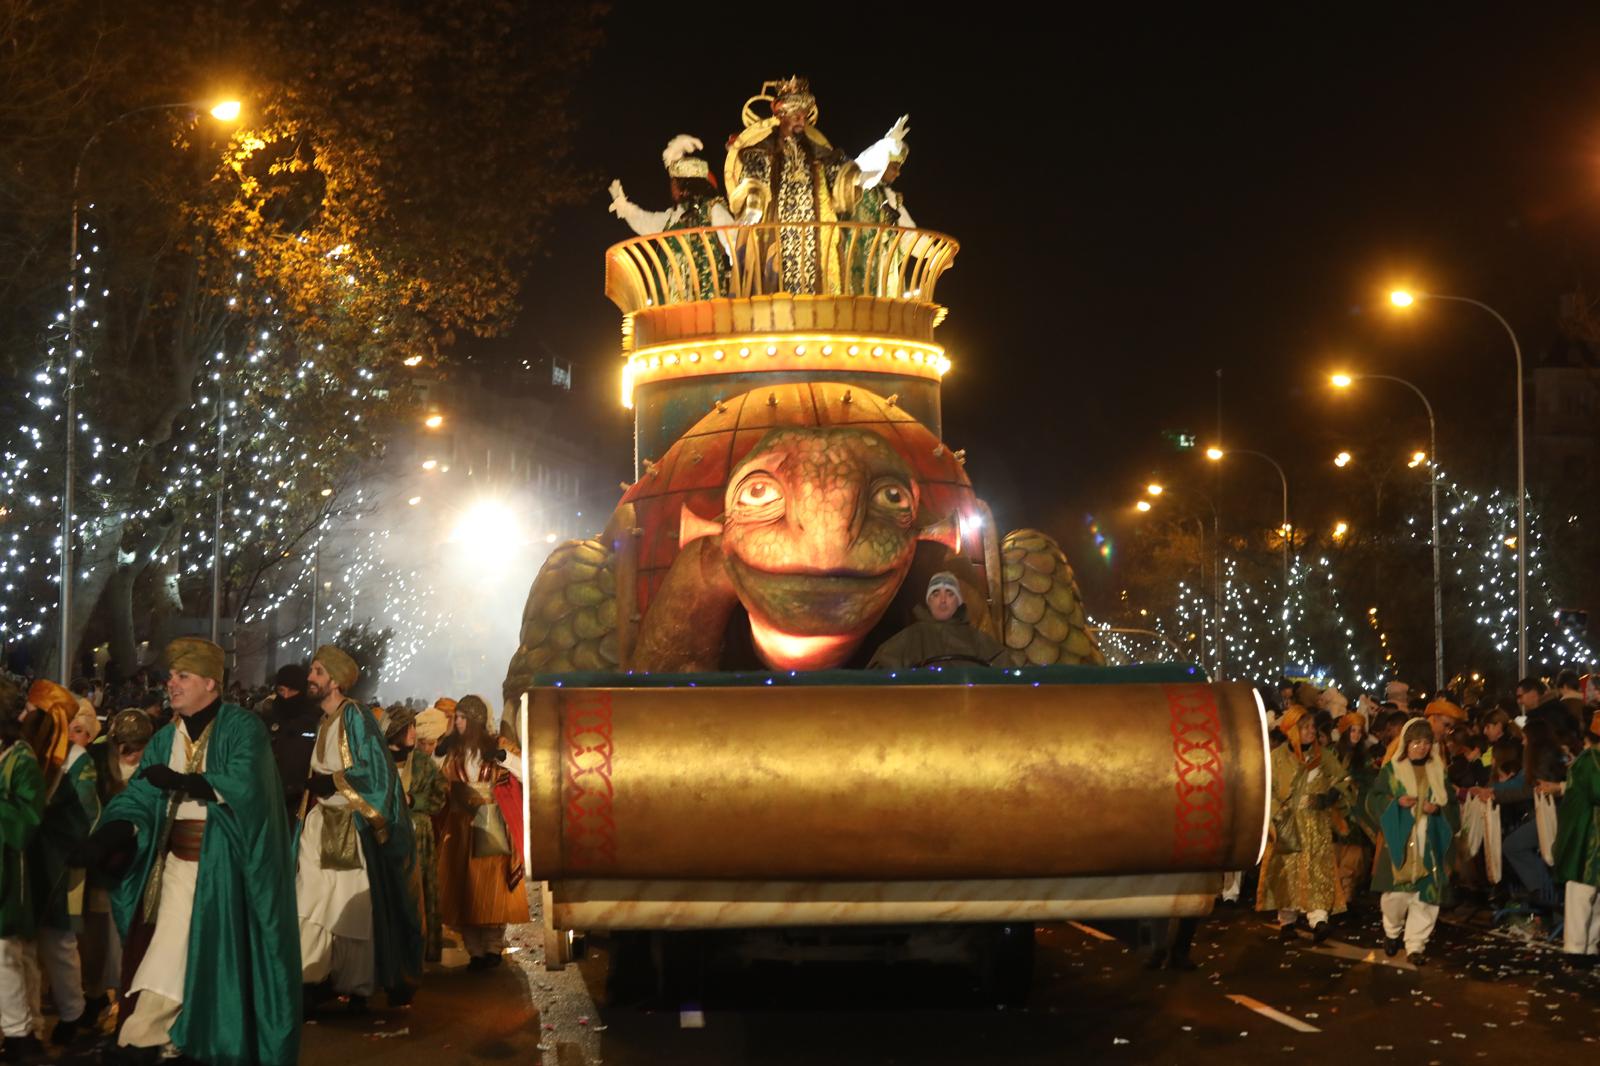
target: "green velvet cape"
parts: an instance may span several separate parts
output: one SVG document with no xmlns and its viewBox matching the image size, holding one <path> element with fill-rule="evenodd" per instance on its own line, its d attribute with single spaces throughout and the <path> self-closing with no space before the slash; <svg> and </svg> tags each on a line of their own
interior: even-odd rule
<svg viewBox="0 0 1600 1066">
<path fill-rule="evenodd" d="M 334 774 L 336 788 L 356 807 L 358 833 L 367 868 L 373 910 L 372 919 L 376 983 L 387 990 L 420 983 L 424 939 L 419 909 L 413 888 L 416 862 L 416 845 L 409 806 L 382 731 L 372 714 L 353 701 L 347 701 L 341 710 L 344 741 L 340 754 L 345 770 Z M 299 826 L 294 837 L 298 849 Z"/>
<path fill-rule="evenodd" d="M 38 922 L 41 927 L 70 932 L 81 932 L 83 920 L 84 870 L 70 867 L 68 855 L 89 836 L 100 815 L 100 802 L 96 786 L 97 774 L 93 757 L 86 750 L 64 774 L 46 801 L 42 821 L 28 853 Z"/>
<path fill-rule="evenodd" d="M 32 750 L 25 742 L 16 741 L 0 755 L 0 937 L 30 937 L 37 930 L 34 897 L 26 855 L 41 822 L 44 806 L 44 784 L 42 770 Z"/>
<path fill-rule="evenodd" d="M 1558 833 L 1554 848 L 1554 877 L 1558 882 L 1573 881 L 1600 888 L 1600 750 L 1590 746 L 1578 756 L 1569 769 L 1566 787 L 1558 810 Z"/>
<path fill-rule="evenodd" d="M 267 731 L 256 715 L 226 702 L 218 710 L 206 751 L 204 777 L 222 801 L 208 805 L 191 920 L 183 1005 L 169 1037 L 185 1055 L 215 1066 L 289 1066 L 298 1060 L 302 1012 L 301 968 L 293 860 L 281 781 L 270 751 Z M 101 821 L 128 821 L 137 829 L 137 849 L 132 866 L 112 890 L 112 915 L 125 941 L 139 912 L 171 794 L 135 779 L 107 804 Z M 174 723 L 157 730 L 141 759 L 140 768 L 167 764 L 176 737 Z"/>
<path fill-rule="evenodd" d="M 1426 872 L 1417 880 L 1404 882 L 1397 880 L 1397 871 L 1405 865 L 1408 847 L 1416 822 L 1416 808 L 1401 807 L 1397 799 L 1408 794 L 1391 761 L 1382 767 L 1367 794 L 1366 803 L 1368 818 L 1381 828 L 1379 853 L 1374 864 L 1371 888 L 1374 892 L 1416 892 L 1423 903 L 1448 904 L 1452 898 L 1449 867 L 1453 840 L 1460 827 L 1460 811 L 1453 788 L 1446 787 L 1446 796 L 1438 814 L 1429 817 L 1424 837 L 1422 860 Z"/>
</svg>

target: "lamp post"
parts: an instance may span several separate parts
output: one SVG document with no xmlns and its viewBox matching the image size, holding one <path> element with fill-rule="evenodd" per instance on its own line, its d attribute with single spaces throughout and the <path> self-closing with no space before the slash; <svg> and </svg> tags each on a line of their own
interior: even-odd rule
<svg viewBox="0 0 1600 1066">
<path fill-rule="evenodd" d="M 1421 299 L 1441 300 L 1472 305 L 1490 314 L 1505 331 L 1511 342 L 1515 361 L 1516 379 L 1515 385 L 1517 476 L 1517 525 L 1516 542 L 1518 602 L 1518 678 L 1528 677 L 1527 632 L 1526 562 L 1527 542 L 1525 524 L 1525 444 L 1523 362 L 1519 343 L 1513 329 L 1504 317 L 1491 306 L 1473 298 L 1407 290 L 1396 290 L 1390 293 L 1391 304 L 1399 308 L 1408 308 Z"/>
<path fill-rule="evenodd" d="M 1285 643 L 1284 673 L 1287 677 L 1291 645 L 1290 636 L 1291 597 L 1290 592 L 1292 541 L 1292 528 L 1289 522 L 1289 495 L 1286 475 L 1282 467 L 1276 460 L 1262 452 L 1243 449 L 1232 449 L 1225 451 L 1219 447 L 1210 447 L 1205 454 L 1210 461 L 1219 463 L 1228 455 L 1249 455 L 1260 459 L 1270 464 L 1279 476 L 1282 489 L 1283 574 L 1284 612 L 1283 616 Z"/>
<path fill-rule="evenodd" d="M 1213 610 L 1213 657 L 1216 676 L 1220 679 L 1225 668 L 1226 648 L 1223 632 L 1223 611 L 1221 593 L 1221 566 L 1220 513 L 1213 500 L 1202 492 L 1190 489 L 1173 489 L 1158 483 L 1151 483 L 1146 490 L 1148 497 L 1158 497 L 1169 491 L 1195 498 L 1205 503 L 1210 510 L 1213 520 L 1213 563 L 1212 586 Z M 1138 506 L 1141 511 L 1149 511 L 1148 501 L 1140 500 Z M 1196 517 L 1197 524 L 1203 530 L 1203 519 Z M 1202 583 L 1204 578 L 1204 568 L 1202 564 Z"/>
<path fill-rule="evenodd" d="M 88 152 L 107 130 L 131 116 L 159 110 L 183 109 L 206 110 L 219 121 L 230 122 L 236 120 L 240 112 L 239 101 L 219 102 L 211 107 L 191 101 L 147 105 L 124 112 L 103 123 L 86 139 L 76 158 L 70 191 L 69 304 L 67 315 L 65 405 L 64 476 L 59 604 L 59 670 L 62 685 L 69 685 L 72 679 L 71 654 L 71 626 L 73 563 L 72 537 L 75 506 L 76 361 L 79 357 L 76 329 L 80 301 L 78 289 L 81 173 Z"/>
<path fill-rule="evenodd" d="M 1423 392 L 1411 382 L 1396 376 L 1384 374 L 1353 374 L 1339 373 L 1331 376 L 1330 381 L 1337 389 L 1349 388 L 1356 380 L 1381 380 L 1399 384 L 1411 390 L 1421 401 L 1427 414 L 1430 430 L 1428 461 L 1430 497 L 1435 681 L 1434 692 L 1443 692 L 1445 683 L 1443 640 L 1441 559 L 1438 500 L 1438 468 L 1435 414 L 1430 402 Z M 1521 557 L 1520 510 L 1519 512 L 1519 563 Z"/>
</svg>

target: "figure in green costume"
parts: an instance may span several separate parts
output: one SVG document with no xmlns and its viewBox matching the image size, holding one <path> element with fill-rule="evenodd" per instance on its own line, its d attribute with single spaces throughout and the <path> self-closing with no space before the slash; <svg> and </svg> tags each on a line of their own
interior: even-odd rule
<svg viewBox="0 0 1600 1066">
<path fill-rule="evenodd" d="M 425 939 L 424 958 L 430 962 L 438 962 L 442 954 L 442 926 L 439 915 L 437 854 L 433 818 L 443 810 L 448 796 L 448 785 L 431 755 L 417 750 L 417 712 L 401 704 L 388 709 L 384 731 L 409 808 L 416 845 L 417 892 L 420 900 Z"/>
<path fill-rule="evenodd" d="M 60 1020 L 50 1035 L 52 1044 L 67 1044 L 75 1040 L 86 1009 L 77 936 L 83 931 L 85 872 L 68 858 L 84 844 L 100 814 L 93 762 L 83 748 L 71 740 L 72 725 L 87 710 L 88 720 L 96 723 L 92 706 L 61 686 L 41 679 L 30 688 L 28 700 L 30 711 L 23 728 L 40 759 L 45 779 L 45 807 L 41 825 L 27 855 L 38 924 L 37 946 L 41 968 L 49 982 Z"/>
<path fill-rule="evenodd" d="M 1595 712 L 1586 726 L 1585 747 L 1569 768 L 1566 783 L 1539 783 L 1542 791 L 1563 791 L 1558 814 L 1558 831 L 1554 851 L 1554 877 L 1565 882 L 1564 950 L 1570 963 L 1578 967 L 1593 967 L 1600 958 L 1600 863 L 1600 712 Z"/>
<path fill-rule="evenodd" d="M 360 676 L 354 660 L 342 650 L 329 644 L 317 650 L 309 673 L 308 693 L 324 710 L 310 764 L 310 776 L 298 828 L 296 887 L 304 981 L 313 995 L 329 992 L 347 996 L 358 1011 L 377 986 L 387 989 L 391 1006 L 409 1002 L 422 971 L 422 926 L 414 890 L 416 851 L 410 810 L 382 731 L 372 714 L 346 695 Z"/>
<path fill-rule="evenodd" d="M 1386 954 L 1392 957 L 1404 946 L 1410 962 L 1420 966 L 1442 904 L 1448 900 L 1450 848 L 1461 819 L 1455 793 L 1445 778 L 1445 766 L 1426 718 L 1413 718 L 1406 725 L 1365 799 L 1368 817 L 1382 829 L 1372 881 L 1372 890 L 1380 892 Z"/>
<path fill-rule="evenodd" d="M 26 957 L 31 952 L 37 919 L 24 857 L 39 827 L 43 815 L 45 790 L 43 772 L 34 750 L 20 736 L 21 693 L 8 683 L 0 680 L 0 1031 L 4 1037 L 4 1053 L 15 1060 L 44 1052 L 35 1031 L 37 1021 L 28 985 Z"/>
<path fill-rule="evenodd" d="M 133 968 L 118 1041 L 122 1061 L 153 1063 L 179 1054 L 215 1066 L 284 1066 L 297 1062 L 301 1024 L 299 969 L 288 822 L 265 728 L 254 714 L 222 700 L 223 650 L 209 641 L 184 636 L 167 646 L 168 692 L 175 719 L 152 736 L 133 781 L 109 802 L 83 856 L 90 867 L 119 877 L 112 890 L 112 914 L 126 946 L 126 966 Z"/>
</svg>

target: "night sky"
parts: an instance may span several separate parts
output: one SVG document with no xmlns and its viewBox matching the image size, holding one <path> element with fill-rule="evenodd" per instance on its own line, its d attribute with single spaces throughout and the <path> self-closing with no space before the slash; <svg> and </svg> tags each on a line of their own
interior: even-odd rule
<svg viewBox="0 0 1600 1066">
<path fill-rule="evenodd" d="M 529 274 L 522 318 L 504 352 L 546 345 L 578 366 L 574 413 L 587 418 L 627 468 L 630 422 L 615 400 L 620 314 L 602 295 L 602 251 L 632 232 L 605 211 L 613 176 L 646 208 L 668 206 L 660 149 L 679 131 L 700 136 L 719 175 L 725 138 L 740 129 L 739 107 L 768 78 L 806 74 L 819 98 L 819 127 L 836 146 L 854 155 L 909 111 L 911 156 L 898 185 L 919 225 L 954 235 L 963 249 L 938 290 L 951 315 L 939 334 L 955 364 L 943 389 L 946 439 L 969 450 L 969 474 L 1003 526 L 1040 525 L 1061 537 L 1084 570 L 1083 517 L 1092 512 L 1115 531 L 1131 520 L 1127 506 L 1149 474 L 1210 485 L 1209 472 L 1163 445 L 1161 430 L 1184 428 L 1215 438 L 1218 369 L 1222 369 L 1224 441 L 1274 454 L 1288 468 L 1297 522 L 1351 508 L 1365 489 L 1335 474 L 1327 460 L 1341 446 L 1425 447 L 1426 421 L 1410 393 L 1368 385 L 1353 397 L 1332 397 L 1323 382 L 1336 366 L 1402 375 L 1423 387 L 1438 408 L 1444 467 L 1477 465 L 1512 484 L 1510 345 L 1491 318 L 1470 308 L 1433 303 L 1398 321 L 1382 300 L 1393 280 L 1494 303 L 1516 326 L 1531 365 L 1554 336 L 1559 295 L 1583 284 L 1600 291 L 1600 11 L 1500 8 L 1498 15 L 1354 13 L 1299 18 L 1099 23 L 1018 15 L 1018 6 L 968 5 L 957 18 L 916 17 L 923 4 L 882 9 L 766 6 L 718 16 L 711 7 L 621 3 L 607 19 L 607 38 L 583 89 L 578 161 L 595 175 L 593 197 L 553 226 Z M 1236 459 L 1223 492 L 1276 511 L 1277 483 L 1269 468 Z M 811 29 L 837 9 L 838 26 Z"/>
</svg>

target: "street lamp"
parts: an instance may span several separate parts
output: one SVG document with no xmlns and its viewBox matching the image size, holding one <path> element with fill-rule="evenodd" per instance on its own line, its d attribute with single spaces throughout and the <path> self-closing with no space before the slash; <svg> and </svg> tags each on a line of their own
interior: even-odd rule
<svg viewBox="0 0 1600 1066">
<path fill-rule="evenodd" d="M 76 361 L 82 355 L 77 346 L 76 326 L 80 300 L 78 291 L 80 211 L 79 197 L 83 164 L 89 151 L 107 130 L 131 116 L 161 110 L 185 109 L 206 110 L 219 120 L 231 122 L 237 118 L 240 110 L 239 102 L 229 100 L 211 105 L 190 101 L 146 105 L 122 113 L 104 122 L 86 139 L 76 158 L 70 190 L 69 305 L 67 314 L 65 404 L 64 477 L 59 604 L 59 673 L 62 685 L 70 685 L 73 674 L 71 663 L 71 629 L 73 566 L 72 538 L 75 506 Z"/>
<path fill-rule="evenodd" d="M 1445 678 L 1444 669 L 1441 558 L 1438 501 L 1438 472 L 1435 415 L 1431 404 L 1423 392 L 1411 382 L 1396 376 L 1381 374 L 1352 374 L 1339 373 L 1331 376 L 1330 381 L 1336 388 L 1347 388 L 1356 380 L 1365 379 L 1389 381 L 1410 389 L 1421 401 L 1427 414 L 1430 428 L 1429 453 L 1414 452 L 1407 466 L 1414 468 L 1425 462 L 1429 463 L 1432 561 L 1433 565 L 1433 602 L 1434 624 L 1435 692 L 1443 691 Z M 1396 293 L 1407 297 L 1408 302 L 1397 306 L 1409 306 L 1409 293 Z"/>
<path fill-rule="evenodd" d="M 1342 469 L 1350 463 L 1353 457 L 1349 451 L 1341 451 L 1335 457 L 1333 461 L 1335 466 Z"/>
<path fill-rule="evenodd" d="M 1216 675 L 1220 680 L 1226 663 L 1221 592 L 1222 583 L 1220 525 L 1220 513 L 1213 500 L 1202 492 L 1190 489 L 1171 490 L 1198 499 L 1207 505 L 1213 517 L 1213 578 L 1212 587 L 1213 609 L 1213 658 Z M 1158 497 L 1168 490 L 1161 483 L 1151 482 L 1145 489 L 1150 497 Z M 1148 512 L 1151 508 L 1149 500 L 1140 500 L 1135 506 L 1140 512 Z M 1196 519 L 1202 530 L 1202 554 L 1203 550 L 1203 524 L 1201 519 Z M 1203 561 L 1201 567 L 1201 582 L 1205 581 Z"/>
<path fill-rule="evenodd" d="M 1486 303 L 1466 297 L 1397 289 L 1390 293 L 1391 303 L 1398 308 L 1408 308 L 1418 300 L 1427 299 L 1469 304 L 1490 314 L 1502 327 L 1511 341 L 1515 362 L 1516 377 L 1515 390 L 1517 453 L 1517 539 L 1520 546 L 1525 540 L 1525 449 L 1523 361 L 1519 343 L 1513 329 L 1502 315 Z M 1528 676 L 1527 655 L 1527 637 L 1526 554 L 1519 546 L 1517 553 L 1518 611 L 1518 678 Z M 1435 461 L 1432 467 L 1435 486 L 1437 479 L 1436 446 L 1430 445 Z M 1434 417 L 1430 406 L 1429 413 L 1431 429 Z M 1442 686 L 1442 668 L 1436 685 Z M 1437 533 L 1435 533 L 1435 551 L 1437 560 Z"/>
<path fill-rule="evenodd" d="M 1219 447 L 1213 446 L 1206 450 L 1206 457 L 1213 462 L 1220 462 L 1228 455 L 1250 455 L 1269 463 L 1279 476 L 1282 489 L 1282 520 L 1280 531 L 1283 537 L 1283 574 L 1284 612 L 1283 617 L 1285 641 L 1284 671 L 1287 676 L 1289 664 L 1291 606 L 1290 580 L 1291 574 L 1291 558 L 1293 543 L 1293 529 L 1289 521 L 1289 495 L 1286 475 L 1282 467 L 1275 459 L 1259 451 L 1236 449 L 1226 452 Z"/>
</svg>

